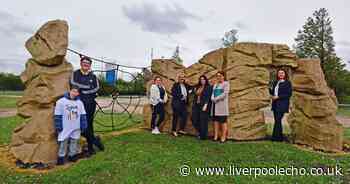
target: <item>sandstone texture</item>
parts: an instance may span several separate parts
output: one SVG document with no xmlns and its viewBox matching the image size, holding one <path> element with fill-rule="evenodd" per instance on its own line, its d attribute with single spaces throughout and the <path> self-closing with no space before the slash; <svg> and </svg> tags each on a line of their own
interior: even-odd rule
<svg viewBox="0 0 350 184">
<path fill-rule="evenodd" d="M 55 133 L 53 118 L 54 105 L 57 99 L 63 95 L 63 93 L 69 89 L 69 78 L 73 69 L 72 65 L 66 61 L 65 57 L 68 44 L 68 27 L 67 22 L 59 20 L 49 21 L 38 30 L 37 33 L 26 42 L 26 47 L 33 57 L 27 61 L 25 71 L 22 72 L 21 79 L 25 86 L 25 90 L 22 98 L 18 101 L 17 106 L 18 115 L 25 118 L 24 122 L 14 130 L 12 137 L 10 148 L 11 153 L 18 159 L 25 163 L 50 163 L 55 162 L 57 155 L 57 139 Z"/>
<path fill-rule="evenodd" d="M 266 124 L 263 111 L 261 109 L 269 106 L 271 102 L 268 90 L 270 81 L 275 77 L 275 73 L 278 68 L 283 68 L 287 70 L 293 85 L 293 96 L 291 100 L 291 111 L 289 121 L 292 128 L 292 139 L 297 143 L 308 145 L 314 148 L 329 151 L 334 151 L 341 150 L 343 133 L 341 125 L 335 120 L 335 114 L 337 106 L 335 96 L 327 86 L 320 66 L 319 61 L 308 61 L 304 59 L 298 59 L 295 53 L 292 52 L 287 45 L 262 43 L 238 43 L 233 46 L 228 48 L 223 48 L 212 51 L 202 57 L 199 62 L 187 67 L 178 64 L 171 60 L 161 59 L 152 60 L 152 75 L 161 77 L 166 88 L 169 93 L 178 73 L 184 73 L 188 84 L 193 85 L 197 84 L 200 75 L 206 75 L 212 82 L 216 73 L 221 70 L 225 72 L 227 80 L 230 82 L 230 96 L 229 101 L 230 115 L 228 119 L 229 134 L 228 137 L 235 140 L 254 140 L 266 138 Z M 166 105 L 166 118 L 160 130 L 167 132 L 171 131 L 172 110 L 170 105 L 171 99 L 171 95 L 169 94 L 169 101 Z M 189 115 L 186 130 L 189 134 L 196 135 L 191 120 L 191 97 L 188 109 Z M 151 113 L 150 104 L 144 106 L 144 117 L 145 126 L 150 127 Z M 209 135 L 213 135 L 212 128 L 212 124 L 209 122 Z M 150 80 L 147 86 L 151 84 Z"/>
</svg>

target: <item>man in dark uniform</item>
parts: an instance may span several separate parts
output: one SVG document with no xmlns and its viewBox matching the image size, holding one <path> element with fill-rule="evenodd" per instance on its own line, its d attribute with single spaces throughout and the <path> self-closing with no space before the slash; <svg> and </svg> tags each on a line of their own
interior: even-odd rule
<svg viewBox="0 0 350 184">
<path fill-rule="evenodd" d="M 99 137 L 95 137 L 94 132 L 93 126 L 93 122 L 96 105 L 95 99 L 97 96 L 96 94 L 99 88 L 99 83 L 97 77 L 90 71 L 92 62 L 90 58 L 85 56 L 81 58 L 80 63 L 81 69 L 74 71 L 70 79 L 70 84 L 80 87 L 80 97 L 84 105 L 87 117 L 87 123 L 88 125 L 86 130 L 83 134 L 87 141 L 88 145 L 88 152 L 89 156 L 95 153 L 93 145 L 97 147 L 102 151 L 105 149 Z"/>
</svg>

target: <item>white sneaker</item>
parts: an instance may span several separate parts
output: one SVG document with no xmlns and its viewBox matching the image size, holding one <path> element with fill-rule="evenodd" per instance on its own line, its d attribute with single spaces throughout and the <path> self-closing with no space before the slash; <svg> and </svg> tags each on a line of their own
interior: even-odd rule
<svg viewBox="0 0 350 184">
<path fill-rule="evenodd" d="M 177 137 L 178 135 L 176 131 L 173 131 L 172 134 L 174 137 Z"/>
<path fill-rule="evenodd" d="M 152 129 L 151 133 L 154 134 L 156 134 L 156 132 L 155 128 L 153 129 Z"/>
<path fill-rule="evenodd" d="M 155 127 L 155 130 L 154 128 L 155 133 L 153 134 L 160 134 L 160 132 L 158 128 L 159 127 Z"/>
</svg>

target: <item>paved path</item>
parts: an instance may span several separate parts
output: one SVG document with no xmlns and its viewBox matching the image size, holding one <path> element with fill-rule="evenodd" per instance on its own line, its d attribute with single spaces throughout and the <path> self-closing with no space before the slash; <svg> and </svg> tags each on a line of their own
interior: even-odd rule
<svg viewBox="0 0 350 184">
<path fill-rule="evenodd" d="M 0 117 L 8 117 L 15 116 L 17 112 L 18 111 L 14 108 L 0 108 Z"/>
</svg>

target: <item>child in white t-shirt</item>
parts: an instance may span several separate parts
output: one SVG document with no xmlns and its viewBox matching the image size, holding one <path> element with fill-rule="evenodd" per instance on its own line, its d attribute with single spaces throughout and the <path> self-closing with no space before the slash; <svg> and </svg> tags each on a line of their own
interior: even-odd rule
<svg viewBox="0 0 350 184">
<path fill-rule="evenodd" d="M 77 155 L 79 150 L 79 142 L 81 131 L 84 131 L 87 127 L 87 121 L 85 109 L 83 104 L 79 98 L 79 88 L 76 86 L 71 86 L 71 90 L 65 93 L 63 97 L 59 99 L 56 103 L 54 114 L 54 119 L 56 131 L 58 135 L 58 141 L 59 147 L 58 154 L 57 165 L 63 165 L 66 154 L 67 147 L 69 147 L 68 160 L 74 162 L 78 159 Z"/>
</svg>

